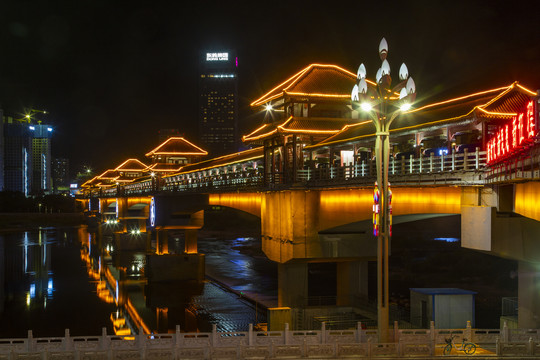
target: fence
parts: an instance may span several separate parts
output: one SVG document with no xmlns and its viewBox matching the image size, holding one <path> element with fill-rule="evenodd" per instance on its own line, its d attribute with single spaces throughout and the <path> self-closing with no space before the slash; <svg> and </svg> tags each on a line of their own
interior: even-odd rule
<svg viewBox="0 0 540 360">
<path fill-rule="evenodd" d="M 216 325 L 210 333 L 181 333 L 178 325 L 175 333 L 165 334 L 143 334 L 127 336 L 107 335 L 104 328 L 101 336 L 72 337 L 67 329 L 64 337 L 34 338 L 30 330 L 26 339 L 0 339 L 0 359 L 10 360 L 15 359 L 73 359 L 77 360 L 96 359 L 119 360 L 148 359 L 202 359 L 225 358 L 245 359 L 258 358 L 314 358 L 364 357 L 362 358 L 414 356 L 419 357 L 429 357 L 438 356 L 446 339 L 452 334 L 456 336 L 456 341 L 466 338 L 493 355 L 504 356 L 540 356 L 540 330 L 512 329 L 473 329 L 469 326 L 464 329 L 435 329 L 432 321 L 430 329 L 399 329 L 396 324 L 389 332 L 391 343 L 376 343 L 377 331 L 363 329 L 359 322 L 354 330 L 327 330 L 324 322 L 320 331 L 290 331 L 286 323 L 284 331 L 254 331 L 251 324 L 247 332 L 216 332 Z"/>
</svg>

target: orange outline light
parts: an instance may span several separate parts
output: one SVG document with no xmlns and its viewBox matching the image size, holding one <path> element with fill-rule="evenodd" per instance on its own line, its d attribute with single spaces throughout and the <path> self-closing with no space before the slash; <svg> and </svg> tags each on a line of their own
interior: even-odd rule
<svg viewBox="0 0 540 360">
<path fill-rule="evenodd" d="M 213 166 L 209 166 L 204 168 L 196 169 L 188 171 L 181 171 L 177 173 L 168 175 L 165 177 L 170 177 L 185 174 L 190 174 L 195 172 L 204 171 L 210 169 L 212 169 L 227 166 L 233 164 L 239 164 L 245 162 L 246 162 L 257 159 L 263 158 L 262 154 L 250 158 L 244 159 L 239 162 L 236 162 L 232 161 L 228 163 L 221 164 Z"/>
<path fill-rule="evenodd" d="M 147 165 L 143 163 L 139 160 L 134 158 L 130 158 L 125 161 L 116 168 L 113 170 L 118 171 L 127 171 L 136 172 L 143 171 L 148 168 L 148 165 Z M 130 161 L 135 161 L 145 167 L 143 168 L 145 169 L 121 169 L 123 168 L 120 168 Z"/>
<path fill-rule="evenodd" d="M 208 152 L 203 149 L 199 147 L 182 137 L 170 137 L 164 142 L 146 154 L 145 155 L 145 156 L 160 155 L 199 155 L 203 156 L 204 155 L 208 155 Z M 158 150 L 167 144 L 167 143 L 172 140 L 182 140 L 200 151 L 202 152 L 200 153 L 186 152 L 176 152 L 172 153 L 166 152 L 158 152 Z"/>
<path fill-rule="evenodd" d="M 507 113 L 491 112 L 486 110 L 481 107 L 477 107 L 477 109 L 485 113 L 490 115 L 503 116 L 508 116 L 510 117 L 515 116 L 518 114 L 516 113 Z"/>
<path fill-rule="evenodd" d="M 295 74 L 283 82 L 266 93 L 261 97 L 251 103 L 250 106 L 254 107 L 262 104 L 272 100 L 281 96 L 283 94 L 279 93 L 268 98 L 267 97 L 272 93 L 288 83 L 288 85 L 281 90 L 286 93 L 288 89 L 292 87 L 301 76 L 313 68 L 316 67 L 332 68 L 340 70 L 353 77 L 356 79 L 357 75 L 343 68 L 336 65 L 328 64 L 312 64 Z M 366 80 L 371 85 L 376 85 L 374 81 Z M 299 93 L 290 93 L 288 94 L 302 95 L 306 95 Z M 351 96 L 347 93 L 347 97 Z"/>
<path fill-rule="evenodd" d="M 422 107 L 418 108 L 405 112 L 405 114 L 410 113 L 419 112 L 417 111 L 423 110 L 427 108 L 434 107 L 439 105 L 443 105 L 448 103 L 465 99 L 489 93 L 504 90 L 506 90 L 510 87 L 502 87 L 500 88 L 495 89 L 479 92 L 464 96 L 451 99 L 436 103 L 426 105 Z M 484 106 L 488 104 L 485 104 L 481 106 Z"/>
</svg>

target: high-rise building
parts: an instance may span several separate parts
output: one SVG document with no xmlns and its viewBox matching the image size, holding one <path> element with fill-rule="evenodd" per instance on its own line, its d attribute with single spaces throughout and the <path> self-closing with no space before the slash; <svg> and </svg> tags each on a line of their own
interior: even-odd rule
<svg viewBox="0 0 540 360">
<path fill-rule="evenodd" d="M 0 191 L 4 191 L 4 136 L 3 115 L 3 111 L 0 107 Z"/>
<path fill-rule="evenodd" d="M 26 195 L 47 193 L 51 191 L 51 146 L 52 128 L 50 125 L 34 124 L 29 120 L 17 120 L 10 116 L 3 116 L 3 159 L 4 181 L 3 189 L 10 191 L 20 191 Z"/>
<path fill-rule="evenodd" d="M 55 158 L 52 162 L 52 184 L 54 193 L 69 193 L 70 182 L 69 171 L 69 160 L 65 158 Z"/>
<path fill-rule="evenodd" d="M 210 156 L 222 155 L 238 151 L 238 59 L 232 51 L 208 51 L 203 53 L 200 62 L 199 93 L 199 133 L 200 145 L 208 151 Z"/>
<path fill-rule="evenodd" d="M 31 194 L 32 178 L 32 140 L 28 123 L 20 123 L 16 121 L 10 116 L 4 116 L 4 122 L 3 126 L 4 134 L 4 190 L 11 191 L 18 191 L 23 193 L 27 196 Z"/>
<path fill-rule="evenodd" d="M 52 127 L 48 125 L 30 125 L 32 140 L 32 157 L 33 171 L 32 192 L 35 194 L 43 194 L 52 190 L 51 177 L 51 143 Z"/>
</svg>

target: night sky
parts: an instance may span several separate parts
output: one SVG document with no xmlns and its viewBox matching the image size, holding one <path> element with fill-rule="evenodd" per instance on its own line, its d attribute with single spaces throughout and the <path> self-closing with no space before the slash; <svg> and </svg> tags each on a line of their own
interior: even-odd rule
<svg viewBox="0 0 540 360">
<path fill-rule="evenodd" d="M 157 1 L 149 2 L 100 0 L 38 1 L 15 0 L 0 2 L 0 104 L 6 113 L 22 112 L 24 108 L 45 109 L 50 113 L 44 120 L 54 126 L 53 156 L 70 158 L 73 171 L 83 164 L 89 165 L 99 173 L 120 163 L 131 156 L 145 161 L 144 154 L 158 145 L 157 135 L 158 129 L 177 128 L 189 139 L 197 141 L 197 64 L 199 53 L 206 49 L 236 49 L 239 61 L 240 129 L 242 134 L 260 125 L 259 121 L 250 116 L 249 103 L 288 77 L 312 63 L 333 63 L 355 72 L 360 63 L 364 63 L 372 80 L 379 66 L 378 43 L 385 36 L 389 45 L 389 59 L 394 79 L 401 63 L 406 63 L 417 87 L 418 99 L 434 100 L 504 85 L 517 81 L 533 90 L 540 89 L 540 23 L 538 19 L 538 1 L 343 1 L 329 2 Z"/>
</svg>

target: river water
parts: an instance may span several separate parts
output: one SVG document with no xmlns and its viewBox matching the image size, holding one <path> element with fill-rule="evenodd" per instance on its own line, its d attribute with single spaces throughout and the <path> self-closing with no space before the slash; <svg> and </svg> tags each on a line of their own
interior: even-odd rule
<svg viewBox="0 0 540 360">
<path fill-rule="evenodd" d="M 247 331 L 249 324 L 266 323 L 264 307 L 277 306 L 277 265 L 266 258 L 260 249 L 260 239 L 256 237 L 225 235 L 219 232 L 199 232 L 198 252 L 206 254 L 206 273 L 209 280 L 199 284 L 187 283 L 149 284 L 144 277 L 146 259 L 144 251 L 118 250 L 112 235 L 104 235 L 100 238 L 85 227 L 71 228 L 43 228 L 39 230 L 0 233 L 0 337 L 26 337 L 30 328 L 36 337 L 63 336 L 65 329 L 69 329 L 72 336 L 100 335 L 104 326 L 109 334 L 133 334 L 141 328 L 146 332 L 173 332 L 178 324 L 183 331 L 211 331 L 213 324 L 220 331 Z M 517 262 L 461 248 L 459 237 L 460 220 L 458 216 L 395 225 L 390 260 L 390 279 L 391 301 L 407 306 L 410 287 L 456 287 L 476 291 L 476 328 L 498 328 L 502 297 L 517 297 Z M 170 234 L 169 252 L 181 252 L 183 241 L 179 234 Z"/>
<path fill-rule="evenodd" d="M 274 304 L 277 296 L 277 265 L 258 254 L 247 254 L 242 248 L 252 249 L 257 239 L 249 237 L 232 238 L 200 237 L 198 243 L 200 253 L 210 252 L 206 259 L 207 272 L 217 281 L 206 281 L 199 284 L 186 282 L 149 284 L 144 277 L 145 251 L 116 250 L 113 236 L 104 235 L 100 238 L 85 227 L 73 228 L 53 228 L 0 234 L 0 337 L 25 337 L 31 328 L 35 337 L 63 336 L 65 329 L 70 329 L 71 336 L 100 335 L 104 326 L 109 334 L 132 334 L 142 327 L 145 332 L 172 332 L 178 324 L 183 331 L 210 331 L 215 323 L 219 331 L 246 331 L 250 325 L 267 321 L 259 303 L 247 300 L 244 296 L 249 295 L 269 305 Z M 174 251 L 175 241 L 173 237 L 170 249 Z M 226 288 L 228 284 L 233 290 Z"/>
</svg>

